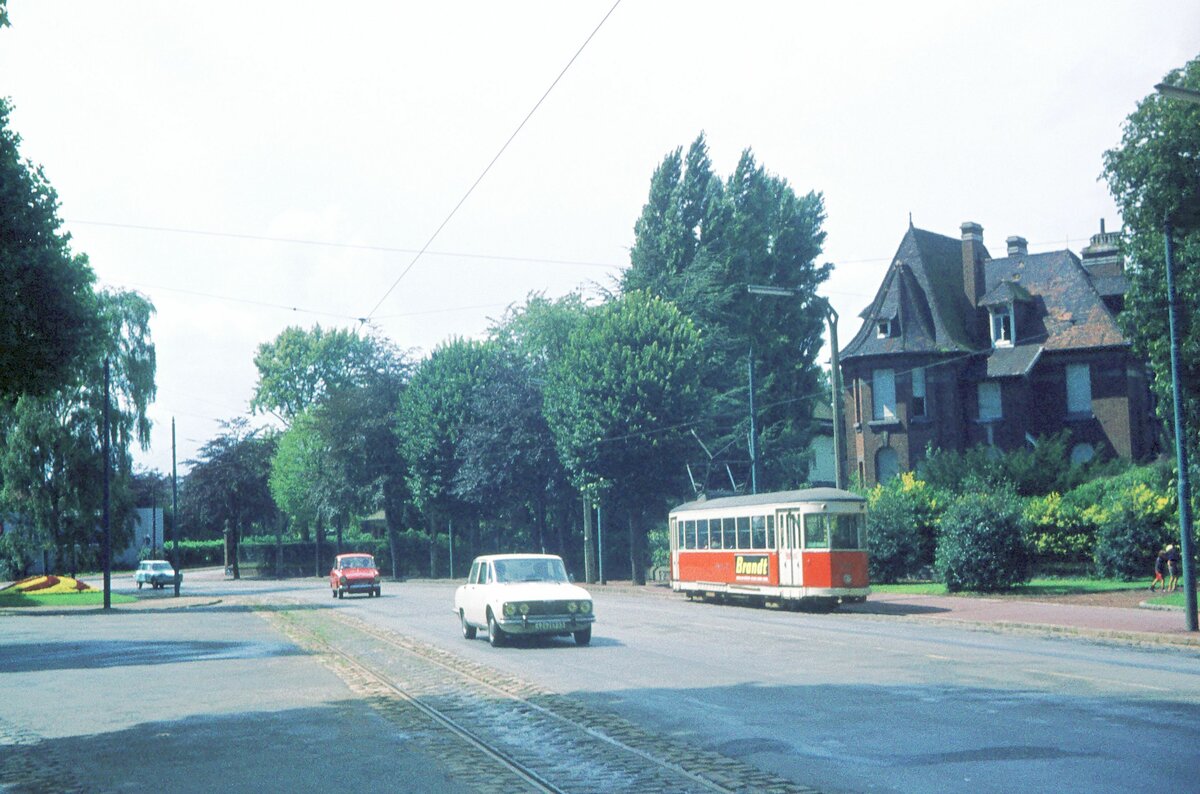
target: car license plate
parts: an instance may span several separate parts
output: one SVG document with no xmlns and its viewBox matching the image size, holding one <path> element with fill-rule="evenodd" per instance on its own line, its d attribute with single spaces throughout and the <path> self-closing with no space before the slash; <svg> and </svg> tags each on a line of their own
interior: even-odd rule
<svg viewBox="0 0 1200 794">
<path fill-rule="evenodd" d="M 554 622 L 548 622 L 540 624 L 540 628 L 550 631 L 561 631 L 566 630 L 567 626 L 566 622 L 562 621 L 558 621 Z"/>
</svg>

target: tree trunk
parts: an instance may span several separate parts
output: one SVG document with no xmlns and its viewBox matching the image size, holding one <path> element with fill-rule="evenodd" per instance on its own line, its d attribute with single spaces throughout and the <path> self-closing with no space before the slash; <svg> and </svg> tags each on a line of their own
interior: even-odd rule
<svg viewBox="0 0 1200 794">
<path fill-rule="evenodd" d="M 236 580 L 240 579 L 239 555 L 240 537 L 240 528 L 236 523 L 232 530 L 232 555 L 233 577 Z"/>
<path fill-rule="evenodd" d="M 585 495 L 582 500 L 583 508 L 583 551 L 585 574 L 585 581 L 590 584 L 597 582 L 595 555 L 593 537 L 593 508 L 589 499 Z"/>
<path fill-rule="evenodd" d="M 398 534 L 393 525 L 391 514 L 385 509 L 384 514 L 388 541 L 391 559 L 392 574 L 392 578 L 395 582 L 400 580 L 399 553 L 399 547 Z"/>
<path fill-rule="evenodd" d="M 315 566 L 313 575 L 319 577 L 323 575 L 321 560 L 321 551 L 322 531 L 319 518 L 313 527 L 314 547 L 314 560 Z"/>
<path fill-rule="evenodd" d="M 631 582 L 636 585 L 645 585 L 644 566 L 642 562 L 644 534 L 641 530 L 640 514 L 635 510 L 631 509 L 628 515 L 631 571 Z"/>
<path fill-rule="evenodd" d="M 427 524 L 429 535 L 429 562 L 430 578 L 436 578 L 436 548 L 437 526 L 436 520 L 431 513 L 427 520 Z"/>
<path fill-rule="evenodd" d="M 339 516 L 336 520 L 336 555 L 341 555 L 343 552 L 343 540 L 344 530 L 347 520 L 345 516 Z"/>
<path fill-rule="evenodd" d="M 283 537 L 289 519 L 282 513 L 277 516 L 276 549 L 275 579 L 283 579 Z"/>
</svg>

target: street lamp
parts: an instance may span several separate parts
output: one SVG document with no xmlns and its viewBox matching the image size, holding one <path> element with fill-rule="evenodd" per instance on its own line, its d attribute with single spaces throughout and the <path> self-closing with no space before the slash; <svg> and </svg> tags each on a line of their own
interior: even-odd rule
<svg viewBox="0 0 1200 794">
<path fill-rule="evenodd" d="M 828 327 L 831 350 L 831 377 L 834 467 L 835 471 L 835 487 L 840 489 L 845 487 L 843 469 L 841 405 L 841 380 L 837 331 L 838 315 L 827 299 L 819 296 L 813 296 L 815 303 L 822 311 Z M 747 290 L 749 294 L 779 297 L 797 297 L 800 293 L 797 289 L 765 285 L 748 285 Z M 752 484 L 757 461 L 754 433 L 753 380 L 753 358 L 751 354 L 750 375 L 751 442 Z"/>
<path fill-rule="evenodd" d="M 1174 283 L 1174 251 L 1171 220 L 1168 216 L 1164 222 L 1166 287 L 1167 291 L 1175 439 L 1178 474 L 1177 480 L 1180 530 L 1180 551 L 1182 559 L 1187 629 L 1194 632 L 1200 630 L 1197 612 L 1195 571 L 1193 565 L 1193 534 L 1191 510 L 1188 463 L 1180 381 L 1181 361 L 1180 351 L 1179 302 Z M 1200 91 L 1160 83 L 1154 87 L 1163 96 L 1200 105 Z"/>
</svg>

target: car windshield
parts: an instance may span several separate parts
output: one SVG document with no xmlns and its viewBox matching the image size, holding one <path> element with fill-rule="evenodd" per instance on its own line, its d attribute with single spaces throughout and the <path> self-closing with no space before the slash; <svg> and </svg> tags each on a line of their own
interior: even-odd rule
<svg viewBox="0 0 1200 794">
<path fill-rule="evenodd" d="M 345 558 L 341 562 L 341 568 L 363 568 L 374 567 L 373 558 L 369 556 L 358 556 Z"/>
<path fill-rule="evenodd" d="M 496 560 L 494 564 L 497 581 L 502 583 L 523 582 L 567 582 L 568 578 L 562 560 L 557 558 L 527 558 L 525 559 L 514 559 Z"/>
</svg>

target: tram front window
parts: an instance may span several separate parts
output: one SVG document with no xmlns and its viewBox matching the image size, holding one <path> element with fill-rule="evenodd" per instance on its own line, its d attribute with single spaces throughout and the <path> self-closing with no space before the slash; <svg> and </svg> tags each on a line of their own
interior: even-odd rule
<svg viewBox="0 0 1200 794">
<path fill-rule="evenodd" d="M 829 517 L 832 521 L 833 527 L 832 548 L 839 549 L 861 549 L 861 536 L 862 516 L 855 514 L 839 514 Z"/>
<path fill-rule="evenodd" d="M 829 549 L 829 532 L 825 515 L 819 514 L 804 515 L 804 545 L 806 549 Z"/>
</svg>

